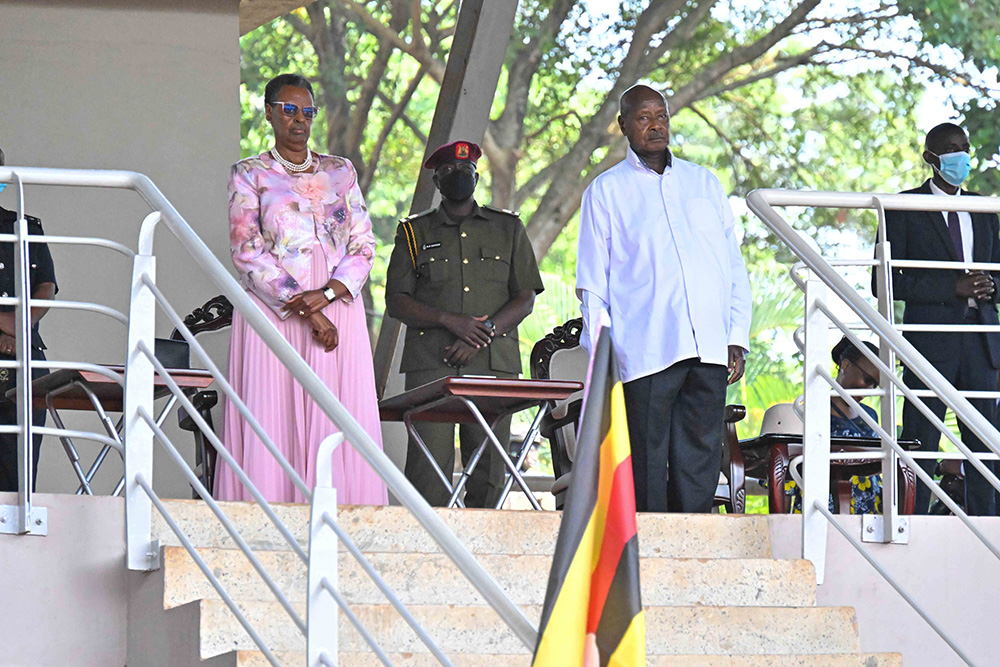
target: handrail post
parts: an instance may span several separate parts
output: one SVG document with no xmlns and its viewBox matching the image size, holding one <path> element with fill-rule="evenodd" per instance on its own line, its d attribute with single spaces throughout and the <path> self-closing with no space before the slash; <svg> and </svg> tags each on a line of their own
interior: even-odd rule
<svg viewBox="0 0 1000 667">
<path fill-rule="evenodd" d="M 153 483 L 153 431 L 141 415 L 153 413 L 154 369 L 150 360 L 141 350 L 141 342 L 149 349 L 154 349 L 156 302 L 153 294 L 144 283 L 144 276 L 155 282 L 156 258 L 149 255 L 137 254 L 133 261 L 133 273 L 131 286 L 124 400 L 125 488 L 127 556 L 128 568 L 134 570 L 153 570 L 159 567 L 159 544 L 152 539 L 152 500 L 137 481 L 137 474 Z"/>
<path fill-rule="evenodd" d="M 906 542 L 904 522 L 899 513 L 899 457 L 886 439 L 882 437 L 882 515 L 870 517 L 868 521 L 882 522 L 882 531 L 874 531 L 881 542 Z M 878 197 L 872 197 L 878 218 L 878 233 L 875 253 L 878 263 L 875 268 L 879 312 L 891 326 L 895 326 L 893 290 L 891 274 L 891 248 L 887 235 L 884 206 Z M 896 435 L 896 386 L 886 374 L 881 373 L 879 386 L 883 393 L 880 404 L 880 422 L 888 434 Z M 879 339 L 879 357 L 890 371 L 896 368 L 895 354 L 890 345 Z"/>
<path fill-rule="evenodd" d="M 14 232 L 17 240 L 14 256 L 14 296 L 18 301 L 15 311 L 15 357 L 17 364 L 15 371 L 17 377 L 15 406 L 17 427 L 17 459 L 18 497 L 14 532 L 18 534 L 46 534 L 45 512 L 33 507 L 33 483 L 34 453 L 33 449 L 31 336 L 32 326 L 30 303 L 31 294 L 29 272 L 30 257 L 27 219 L 24 213 L 24 198 L 23 185 L 19 176 L 13 172 L 12 177 L 18 195 L 18 215 Z"/>
<path fill-rule="evenodd" d="M 15 230 L 17 245 L 14 259 L 15 293 L 18 303 L 15 312 L 16 345 L 15 350 L 18 379 L 16 386 L 16 410 L 18 427 L 18 531 L 23 534 L 30 532 L 32 503 L 32 473 L 34 453 L 32 445 L 31 374 L 30 362 L 31 354 L 31 318 L 29 304 L 30 295 L 28 234 L 27 221 L 22 212 L 19 216 Z"/>
<path fill-rule="evenodd" d="M 316 466 L 316 485 L 313 491 L 311 506 L 307 604 L 307 666 L 312 667 L 322 667 L 324 655 L 332 664 L 337 664 L 338 650 L 338 608 L 335 598 L 324 588 L 324 580 L 334 589 L 338 586 L 338 546 L 336 534 L 326 524 L 324 517 L 328 516 L 336 521 L 337 504 L 336 491 L 332 484 L 332 458 L 334 450 L 343 443 L 344 437 L 341 432 L 326 437 L 318 448 Z"/>
<path fill-rule="evenodd" d="M 803 558 L 814 563 L 817 585 L 824 582 L 827 542 L 827 528 L 825 516 L 814 507 L 817 502 L 825 507 L 828 503 L 830 482 L 830 388 L 817 369 L 828 361 L 827 318 L 818 305 L 826 301 L 827 287 L 819 278 L 811 277 L 806 281 L 805 310 L 804 395 L 805 399 L 803 442 L 803 485 L 801 489 L 803 518 L 802 533 Z"/>
</svg>

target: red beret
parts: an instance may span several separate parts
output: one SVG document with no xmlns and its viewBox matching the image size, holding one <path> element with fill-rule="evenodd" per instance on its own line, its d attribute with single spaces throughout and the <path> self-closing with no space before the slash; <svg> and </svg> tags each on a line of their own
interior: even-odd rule
<svg viewBox="0 0 1000 667">
<path fill-rule="evenodd" d="M 428 169 L 435 169 L 444 163 L 452 161 L 477 163 L 482 154 L 481 148 L 475 143 L 460 140 L 442 146 L 435 150 L 425 162 L 423 166 Z"/>
</svg>

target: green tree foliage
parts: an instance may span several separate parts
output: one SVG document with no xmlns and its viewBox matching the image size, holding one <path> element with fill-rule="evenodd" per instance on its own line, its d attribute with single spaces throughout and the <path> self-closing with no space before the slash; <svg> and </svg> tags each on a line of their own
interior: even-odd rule
<svg viewBox="0 0 1000 667">
<path fill-rule="evenodd" d="M 479 199 L 521 211 L 549 286 L 526 325 L 524 339 L 532 341 L 576 312 L 572 294 L 576 255 L 576 217 L 582 192 L 594 177 L 624 157 L 625 143 L 616 126 L 617 99 L 626 88 L 641 80 L 662 89 L 671 100 L 673 147 L 679 156 L 712 168 L 735 199 L 758 187 L 896 192 L 927 177 L 920 158 L 923 124 L 917 113 L 928 85 L 950 97 L 953 108 L 969 127 L 976 152 L 972 185 L 988 194 L 999 194 L 996 66 L 1000 63 L 1000 15 L 992 1 L 966 0 L 521 0 L 485 138 Z M 315 147 L 348 157 L 356 164 L 381 247 L 366 303 L 375 317 L 382 308 L 381 285 L 397 219 L 407 213 L 455 26 L 458 3 L 454 0 L 317 0 L 242 37 L 243 154 L 254 154 L 271 146 L 260 105 L 264 82 L 281 71 L 299 71 L 314 80 L 324 112 L 313 128 Z M 788 344 L 789 330 L 800 317 L 801 304 L 784 275 L 791 258 L 756 220 L 744 214 L 744 255 L 754 276 L 756 308 L 749 373 L 731 396 L 751 406 L 752 420 L 765 406 L 798 393 L 795 358 L 774 351 Z M 795 225 L 825 248 L 874 234 L 873 217 L 850 211 L 796 211 Z"/>
<path fill-rule="evenodd" d="M 750 335 L 751 348 L 746 361 L 746 373 L 740 382 L 730 386 L 726 402 L 741 404 L 747 407 L 747 417 L 739 425 L 740 432 L 746 437 L 757 435 L 764 411 L 776 403 L 792 402 L 802 392 L 800 355 L 789 356 L 781 353 L 782 349 L 789 347 L 793 331 L 802 320 L 803 296 L 789 280 L 783 266 L 772 263 L 770 266 L 759 265 L 751 271 L 751 283 L 754 287 L 753 318 Z"/>
<path fill-rule="evenodd" d="M 522 210 L 539 257 L 544 257 L 576 214 L 582 189 L 599 173 L 621 158 L 625 147 L 614 121 L 619 92 L 641 79 L 658 86 L 670 95 L 677 152 L 723 172 L 733 194 L 742 195 L 757 186 L 891 191 L 920 178 L 919 134 L 914 113 L 927 80 L 947 82 L 956 93 L 956 108 L 968 115 L 979 156 L 976 184 L 988 191 L 997 184 L 996 170 L 985 171 L 996 151 L 998 124 L 987 122 L 997 98 L 981 73 L 998 62 L 997 15 L 980 0 L 904 0 L 872 2 L 669 0 L 522 0 L 484 146 L 487 158 L 485 184 L 495 205 Z M 445 64 L 458 3 L 444 0 L 318 0 L 243 37 L 244 149 L 249 154 L 267 146 L 259 100 L 264 80 L 290 68 L 316 79 L 325 114 L 315 129 L 328 151 L 350 157 L 358 167 L 363 188 L 371 203 L 380 239 L 391 240 L 395 217 L 405 213 Z M 820 211 L 806 220 L 806 231 L 860 224 L 852 214 Z"/>
<path fill-rule="evenodd" d="M 998 7 L 996 3 L 985 0 L 902 0 L 899 4 L 900 13 L 912 17 L 918 24 L 922 39 L 919 57 L 933 63 L 936 54 L 945 53 L 949 62 L 962 64 L 955 67 L 932 67 L 933 77 L 952 84 L 967 92 L 954 100 L 956 109 L 960 112 L 970 133 L 974 156 L 974 169 L 969 181 L 969 187 L 989 194 L 1000 194 L 1000 153 L 1000 124 L 997 119 L 999 97 L 995 85 L 1000 54 Z M 993 87 L 981 81 L 980 73 L 991 68 L 993 75 Z"/>
</svg>

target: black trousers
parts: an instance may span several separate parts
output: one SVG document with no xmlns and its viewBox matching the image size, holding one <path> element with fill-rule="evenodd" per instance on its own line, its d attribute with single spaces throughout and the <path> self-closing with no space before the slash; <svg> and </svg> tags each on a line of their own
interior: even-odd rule
<svg viewBox="0 0 1000 667">
<path fill-rule="evenodd" d="M 463 503 L 470 508 L 495 507 L 502 490 L 505 469 L 501 457 L 493 455 L 494 445 L 488 445 L 472 474 L 466 482 Z M 413 439 L 409 437 L 404 474 L 432 506 L 442 507 L 447 505 L 450 495 L 424 454 Z M 451 483 L 455 460 L 455 425 L 447 423 L 413 422 L 416 430 Z M 511 378 L 517 375 L 494 371 L 485 366 L 488 354 L 479 353 L 473 360 L 474 364 L 460 370 L 447 367 L 431 370 L 406 373 L 405 386 L 408 390 L 447 376 L 472 374 Z M 459 426 L 460 452 L 462 467 L 466 466 L 486 435 L 478 423 L 464 423 Z M 507 416 L 493 429 L 498 439 L 505 447 L 509 444 L 511 418 Z"/>
<path fill-rule="evenodd" d="M 931 360 L 937 370 L 959 390 L 980 391 L 995 391 L 997 386 L 997 371 L 990 362 L 984 335 L 974 332 L 950 334 L 959 348 L 958 358 L 947 362 Z M 997 500 L 994 488 L 967 460 L 964 464 L 966 484 L 966 511 L 969 515 L 992 516 L 997 515 Z M 902 439 L 918 439 L 921 444 L 921 451 L 938 452 L 942 433 L 908 400 L 904 403 Z M 932 491 L 918 479 L 915 498 L 915 514 L 927 514 Z M 974 452 L 986 452 L 988 448 L 960 421 L 959 426 L 962 441 Z M 968 399 L 971 404 L 988 419 L 994 421 L 995 399 Z M 903 376 L 905 384 L 912 389 L 926 389 L 925 385 L 907 368 Z M 927 398 L 925 402 L 938 418 L 944 419 L 946 407 L 940 400 Z M 933 474 L 937 461 L 930 459 L 919 463 L 928 474 Z M 996 461 L 985 460 L 982 464 L 995 473 L 997 469 Z"/>
<path fill-rule="evenodd" d="M 688 359 L 676 363 L 661 372 L 623 384 L 631 451 L 637 511 L 703 513 L 711 512 L 720 472 L 724 431 L 724 413 L 728 372 L 725 366 L 703 363 L 697 359 Z"/>
<path fill-rule="evenodd" d="M 18 488 L 18 468 L 17 445 L 18 435 L 13 433 L 0 433 L 0 491 L 11 491 L 16 492 Z M 7 425 L 16 425 L 17 421 L 16 407 L 15 403 L 0 396 L 0 424 Z M 36 483 L 42 435 L 33 435 L 32 489 Z M 36 426 L 44 426 L 46 419 L 46 409 L 32 410 L 32 423 Z M 45 354 L 40 350 L 33 350 L 33 360 L 45 360 Z M 48 369 L 35 369 L 33 375 L 35 379 L 49 373 Z M 0 355 L 0 359 L 11 360 L 12 356 Z M 12 374 L 12 369 L 6 369 Z M 13 383 L 6 387 L 11 388 Z"/>
</svg>

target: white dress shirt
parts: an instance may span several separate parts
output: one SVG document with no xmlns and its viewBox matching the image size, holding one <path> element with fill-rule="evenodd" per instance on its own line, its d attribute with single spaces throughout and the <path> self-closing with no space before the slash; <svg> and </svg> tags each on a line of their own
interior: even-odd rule
<svg viewBox="0 0 1000 667">
<path fill-rule="evenodd" d="M 708 169 L 674 157 L 662 175 L 648 168 L 629 147 L 626 159 L 595 179 L 582 196 L 576 290 L 582 302 L 584 329 L 581 343 L 590 350 L 590 333 L 596 330 L 602 310 L 610 316 L 612 338 L 623 381 L 629 381 L 659 372 L 679 361 L 696 357 L 704 363 L 728 365 L 728 345 L 737 345 L 748 350 L 751 315 L 751 291 L 735 230 L 735 219 L 720 183 Z"/>
</svg>

